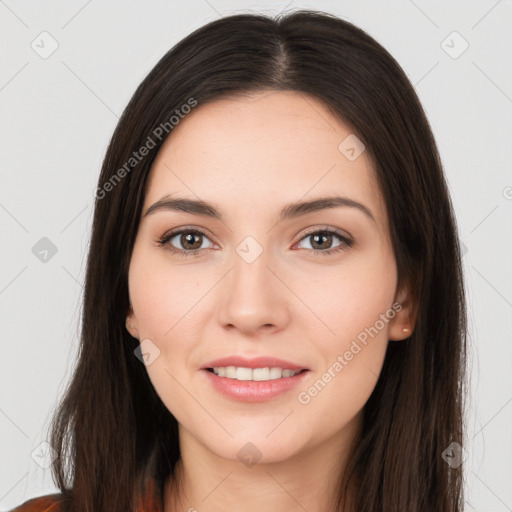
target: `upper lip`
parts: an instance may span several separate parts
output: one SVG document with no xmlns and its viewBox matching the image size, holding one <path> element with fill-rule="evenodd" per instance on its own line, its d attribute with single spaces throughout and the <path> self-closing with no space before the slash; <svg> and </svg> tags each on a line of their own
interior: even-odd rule
<svg viewBox="0 0 512 512">
<path fill-rule="evenodd" d="M 229 366 L 242 367 L 254 369 L 254 368 L 277 367 L 284 369 L 297 370 L 307 369 L 305 366 L 299 365 L 285 360 L 270 356 L 262 356 L 250 359 L 239 356 L 229 356 L 211 361 L 203 365 L 201 369 L 205 369 L 217 367 L 225 367 Z"/>
</svg>

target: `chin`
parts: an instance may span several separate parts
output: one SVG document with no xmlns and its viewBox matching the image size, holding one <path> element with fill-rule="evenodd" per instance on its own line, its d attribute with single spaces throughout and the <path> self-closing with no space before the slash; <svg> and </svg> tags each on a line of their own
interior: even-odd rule
<svg viewBox="0 0 512 512">
<path fill-rule="evenodd" d="M 283 462 L 297 455 L 303 445 L 300 442 L 297 436 L 291 436 L 284 428 L 280 435 L 276 432 L 269 435 L 267 431 L 253 432 L 253 433 L 246 431 L 237 436 L 233 431 L 234 439 L 224 440 L 218 443 L 211 443 L 211 437 L 208 441 L 207 448 L 214 453 L 223 458 L 235 462 L 240 462 L 249 468 L 256 464 L 270 464 Z"/>
</svg>

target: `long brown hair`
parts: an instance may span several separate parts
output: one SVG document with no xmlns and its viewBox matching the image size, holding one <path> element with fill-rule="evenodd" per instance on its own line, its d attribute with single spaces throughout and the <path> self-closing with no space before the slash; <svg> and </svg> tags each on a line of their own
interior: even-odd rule
<svg viewBox="0 0 512 512">
<path fill-rule="evenodd" d="M 460 250 L 455 219 L 436 144 L 423 109 L 405 73 L 389 53 L 364 31 L 328 13 L 300 10 L 274 18 L 262 15 L 244 14 L 225 17 L 199 28 L 166 53 L 137 89 L 121 117 L 106 152 L 98 184 L 85 283 L 80 348 L 76 370 L 51 423 L 50 443 L 59 455 L 51 470 L 70 510 L 124 512 L 134 509 L 135 501 L 150 476 L 161 485 L 168 476 L 175 477 L 175 467 L 180 455 L 177 421 L 158 397 L 140 360 L 133 354 L 139 343 L 124 328 L 128 309 L 128 269 L 140 218 L 149 171 L 159 149 L 177 121 L 193 108 L 229 95 L 265 89 L 298 91 L 319 99 L 363 141 L 372 160 L 389 216 L 392 242 L 398 270 L 398 286 L 408 283 L 417 314 L 414 332 L 407 341 L 390 342 L 382 371 L 374 391 L 364 407 L 362 429 L 339 489 L 338 511 L 342 509 L 347 482 L 357 483 L 354 510 L 365 512 L 461 512 L 463 503 L 462 465 L 446 463 L 442 452 L 453 442 L 463 445 L 466 349 L 466 308 Z M 133 156 L 143 145 L 150 149 L 139 159 Z"/>
</svg>

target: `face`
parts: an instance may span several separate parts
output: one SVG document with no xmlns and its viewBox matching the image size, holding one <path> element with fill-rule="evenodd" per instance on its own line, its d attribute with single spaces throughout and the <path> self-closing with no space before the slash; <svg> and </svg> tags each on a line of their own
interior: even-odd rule
<svg viewBox="0 0 512 512">
<path fill-rule="evenodd" d="M 143 210 L 129 270 L 130 309 L 127 320 L 130 332 L 143 343 L 148 374 L 162 401 L 179 422 L 181 434 L 213 454 L 236 461 L 247 451 L 265 463 L 285 460 L 354 431 L 364 405 L 377 382 L 389 340 L 405 339 L 407 308 L 396 305 L 406 298 L 397 291 L 397 268 L 391 244 L 387 214 L 371 162 L 348 126 L 333 117 L 317 99 L 296 92 L 263 91 L 200 105 L 178 124 L 159 152 L 150 173 Z M 345 199 L 311 207 L 289 208 L 292 204 L 338 197 Z M 165 203 L 172 198 L 208 203 L 207 209 L 184 204 Z"/>
</svg>

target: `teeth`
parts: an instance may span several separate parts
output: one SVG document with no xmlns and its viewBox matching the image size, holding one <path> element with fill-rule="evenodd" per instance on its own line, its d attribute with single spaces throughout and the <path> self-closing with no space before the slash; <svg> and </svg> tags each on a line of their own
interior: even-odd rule
<svg viewBox="0 0 512 512">
<path fill-rule="evenodd" d="M 265 381 L 270 379 L 270 369 L 267 367 L 263 368 L 257 368 L 252 370 L 252 377 L 254 381 Z"/>
<path fill-rule="evenodd" d="M 275 368 L 270 368 L 269 377 L 270 380 L 277 379 L 282 377 L 282 369 L 277 367 L 273 367 Z"/>
<path fill-rule="evenodd" d="M 265 381 L 283 378 L 292 377 L 298 373 L 298 371 L 276 367 L 269 368 L 269 367 L 251 369 L 251 368 L 230 366 L 226 367 L 213 367 L 213 373 L 221 377 L 224 377 L 241 381 Z"/>
<path fill-rule="evenodd" d="M 237 367 L 236 370 L 236 380 L 252 380 L 253 376 L 253 372 L 252 369 L 241 367 Z"/>
</svg>

